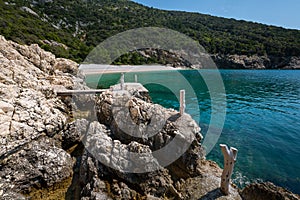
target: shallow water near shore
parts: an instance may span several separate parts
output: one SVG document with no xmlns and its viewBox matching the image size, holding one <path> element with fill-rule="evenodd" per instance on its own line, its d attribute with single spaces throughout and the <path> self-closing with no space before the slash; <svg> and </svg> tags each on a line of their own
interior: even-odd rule
<svg viewBox="0 0 300 200">
<path fill-rule="evenodd" d="M 236 147 L 239 151 L 234 176 L 234 182 L 241 187 L 250 182 L 259 180 L 266 181 L 271 181 L 280 186 L 286 187 L 293 192 L 300 194 L 300 71 L 294 71 L 290 70 L 286 71 L 276 70 L 255 71 L 249 70 L 221 70 L 220 72 L 224 82 L 227 102 L 225 124 L 218 142 L 213 149 L 207 156 L 207 158 L 215 161 L 222 166 L 223 158 L 219 146 L 220 142 Z M 138 74 L 138 81 L 142 83 L 149 82 L 156 83 L 168 82 L 178 86 L 178 90 L 183 89 L 180 80 L 183 76 L 193 88 L 197 96 L 197 106 L 199 106 L 200 114 L 194 106 L 187 104 L 186 112 L 192 115 L 195 119 L 200 118 L 199 124 L 202 129 L 202 135 L 206 135 L 211 116 L 211 103 L 210 94 L 204 81 L 198 71 L 194 70 L 180 70 L 180 72 L 169 71 L 151 72 L 125 73 L 125 80 L 128 82 L 134 82 L 134 74 Z M 178 101 L 175 95 L 167 88 L 157 84 L 147 84 L 145 86 L 149 91 L 153 101 L 166 107 L 178 109 L 179 105 Z M 98 87 L 107 88 L 111 85 L 117 83 L 121 74 L 107 74 L 100 76 L 95 74 L 87 76 L 86 81 L 89 86 L 94 88 Z M 210 74 L 217 73 L 219 71 L 207 70 L 201 70 L 201 74 L 209 77 Z M 195 100 L 192 96 L 187 95 L 187 102 Z"/>
</svg>

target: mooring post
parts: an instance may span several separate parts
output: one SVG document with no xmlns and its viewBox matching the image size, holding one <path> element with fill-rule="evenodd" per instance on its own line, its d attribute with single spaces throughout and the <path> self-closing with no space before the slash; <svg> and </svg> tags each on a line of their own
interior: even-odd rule
<svg viewBox="0 0 300 200">
<path fill-rule="evenodd" d="M 220 144 L 221 149 L 224 157 L 224 167 L 223 172 L 221 178 L 221 191 L 226 195 L 230 194 L 229 193 L 230 187 L 230 181 L 233 171 L 234 165 L 236 161 L 237 155 L 238 150 L 236 148 L 230 147 L 230 149 L 228 149 L 227 145 L 223 144 Z"/>
<path fill-rule="evenodd" d="M 121 75 L 120 82 L 121 90 L 124 90 L 125 89 L 124 85 L 125 81 L 125 77 L 123 72 Z"/>
<path fill-rule="evenodd" d="M 180 90 L 180 115 L 183 115 L 184 114 L 186 105 L 185 104 L 185 90 Z"/>
<path fill-rule="evenodd" d="M 138 83 L 138 78 L 136 73 L 134 77 L 135 77 L 135 83 Z"/>
</svg>

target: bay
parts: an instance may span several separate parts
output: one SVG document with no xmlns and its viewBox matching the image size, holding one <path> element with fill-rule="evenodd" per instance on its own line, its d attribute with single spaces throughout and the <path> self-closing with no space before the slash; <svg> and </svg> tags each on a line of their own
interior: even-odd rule
<svg viewBox="0 0 300 200">
<path fill-rule="evenodd" d="M 214 79 L 216 74 L 220 73 L 224 84 L 224 94 L 218 94 L 226 97 L 226 102 L 219 102 L 222 106 L 226 105 L 226 113 L 225 122 L 223 127 L 216 127 L 216 131 L 222 128 L 222 133 L 217 143 L 207 156 L 207 158 L 216 161 L 219 165 L 223 166 L 223 158 L 218 144 L 224 143 L 237 148 L 239 150 L 238 157 L 234 172 L 233 179 L 234 183 L 241 187 L 250 182 L 257 181 L 271 181 L 280 186 L 285 187 L 294 192 L 300 194 L 300 71 L 286 70 L 210 70 L 182 70 L 178 71 L 171 71 L 128 73 L 124 74 L 127 82 L 134 82 L 134 75 L 137 74 L 139 81 L 147 88 L 154 103 L 158 103 L 166 107 L 171 108 L 178 109 L 179 106 L 178 99 L 179 90 L 184 89 L 188 82 L 196 96 L 187 94 L 187 105 L 186 112 L 190 114 L 199 124 L 202 129 L 202 133 L 205 138 L 210 123 L 211 123 L 213 99 L 211 98 L 214 94 L 208 90 L 209 87 L 204 77 Z M 91 87 L 106 88 L 118 82 L 121 74 L 106 74 L 102 75 L 89 75 L 86 79 L 87 84 Z M 171 83 L 172 89 L 169 88 Z"/>
</svg>

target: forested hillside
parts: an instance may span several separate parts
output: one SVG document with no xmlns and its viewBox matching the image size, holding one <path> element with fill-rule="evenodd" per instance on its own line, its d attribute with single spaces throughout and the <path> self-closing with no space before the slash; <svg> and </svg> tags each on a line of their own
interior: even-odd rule
<svg viewBox="0 0 300 200">
<path fill-rule="evenodd" d="M 165 11 L 147 7 L 127 0 L 15 0 L 0 0 L 0 33 L 8 39 L 27 44 L 34 43 L 40 44 L 44 49 L 49 50 L 59 56 L 70 58 L 77 61 L 82 61 L 93 47 L 112 35 L 131 29 L 135 28 L 152 26 L 169 28 L 183 33 L 198 41 L 210 54 L 227 55 L 241 55 L 250 56 L 255 55 L 269 57 L 283 57 L 300 56 L 300 31 L 265 25 L 261 24 L 216 17 L 195 13 L 172 11 Z"/>
</svg>

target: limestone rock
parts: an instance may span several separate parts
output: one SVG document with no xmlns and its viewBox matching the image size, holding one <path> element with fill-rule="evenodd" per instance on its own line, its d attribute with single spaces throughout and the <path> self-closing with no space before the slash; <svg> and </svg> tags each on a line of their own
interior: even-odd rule
<svg viewBox="0 0 300 200">
<path fill-rule="evenodd" d="M 65 188 L 72 177 L 72 187 L 77 198 L 84 200 L 91 199 L 159 199 L 167 198 L 180 199 L 209 199 L 213 198 L 226 199 L 241 199 L 234 186 L 229 197 L 220 196 L 218 190 L 221 172 L 217 165 L 205 160 L 203 149 L 200 142 L 202 137 L 198 126 L 189 114 L 179 115 L 177 111 L 151 103 L 149 96 L 128 91 L 123 93 L 106 92 L 96 98 L 92 95 L 67 97 L 58 97 L 55 91 L 66 89 L 88 89 L 84 84 L 81 76 L 73 77 L 77 72 L 77 63 L 64 59 L 58 59 L 52 54 L 43 50 L 37 45 L 27 46 L 8 41 L 0 35 L 0 190 L 0 199 L 26 199 L 20 193 L 29 195 L 34 190 L 51 189 L 63 182 Z M 97 122 L 93 118 L 93 113 L 89 113 L 89 118 L 81 119 L 82 113 L 77 113 L 77 108 L 94 108 L 96 105 Z M 251 196 L 252 190 L 250 186 L 241 194 Z M 292 63 L 298 64 L 296 57 Z M 256 186 L 253 191 L 261 191 Z M 274 191 L 271 186 L 267 190 Z M 169 158 L 175 156 L 175 161 Z M 82 141 L 85 146 L 79 145 Z"/>
<path fill-rule="evenodd" d="M 212 57 L 216 64 L 219 68 L 223 68 L 228 69 L 226 68 L 235 69 L 263 69 L 270 68 L 271 64 L 271 62 L 269 58 L 262 56 L 258 56 L 234 55 L 213 55 Z"/>
<path fill-rule="evenodd" d="M 16 200 L 14 199 L 21 200 L 26 200 L 26 197 L 18 193 L 10 191 L 5 191 L 5 193 L 3 189 L 2 191 L 3 188 L 1 188 L 0 191 L 0 196 L 1 200 Z M 1 183 L 0 185 L 1 187 Z"/>
<path fill-rule="evenodd" d="M 167 169 L 161 168 L 155 158 L 152 156 L 151 151 L 148 146 L 133 142 L 127 145 L 115 140 L 113 141 L 109 136 L 112 134 L 107 130 L 105 126 L 101 125 L 97 122 L 92 122 L 88 132 L 86 147 L 89 152 L 85 152 L 82 158 L 80 172 L 84 187 L 83 192 L 86 196 L 90 197 L 95 191 L 99 193 L 107 192 L 108 188 L 102 185 L 102 189 L 95 185 L 95 182 L 107 179 L 108 176 L 114 179 L 110 183 L 113 197 L 119 199 L 132 199 L 137 197 L 139 191 L 143 193 L 139 195 L 144 195 L 148 194 L 159 197 L 167 193 L 170 195 L 179 197 L 180 195 L 173 186 L 173 182 Z M 142 167 L 151 168 L 155 169 L 159 167 L 159 170 L 154 170 L 148 173 L 132 173 L 125 171 L 127 170 L 139 172 Z M 127 184 L 132 185 L 129 188 Z M 134 153 L 138 154 L 135 157 Z"/>
<path fill-rule="evenodd" d="M 22 146 L 19 146 L 15 151 L 17 152 L 10 152 L 10 155 L 8 157 L 1 161 L 1 167 L 0 176 L 5 178 L 1 181 L 7 186 L 8 185 L 13 188 L 13 190 L 24 193 L 29 193 L 33 187 L 38 188 L 44 187 L 48 187 L 53 185 L 64 180 L 72 175 L 72 169 L 73 163 L 72 159 L 69 154 L 54 145 L 54 140 L 46 137 L 42 137 L 36 141 L 32 141 Z"/>
<path fill-rule="evenodd" d="M 298 56 L 293 56 L 289 58 L 289 60 L 288 58 L 286 62 L 283 62 L 283 69 L 300 69 L 300 57 Z"/>
<path fill-rule="evenodd" d="M 85 135 L 86 135 L 89 122 L 85 119 L 78 119 L 66 125 L 65 129 L 61 132 L 62 140 L 62 145 L 63 149 L 68 149 L 73 146 L 80 143 Z"/>
<path fill-rule="evenodd" d="M 113 190 L 111 192 L 119 197 L 122 192 L 119 188 L 116 182 L 112 183 L 113 182 L 110 183 L 115 185 L 111 186 L 104 182 L 104 181 L 100 178 L 105 179 L 103 178 L 109 176 L 109 173 L 106 167 L 96 160 L 93 157 L 87 150 L 83 154 L 81 161 L 80 170 L 80 184 L 83 185 L 81 192 L 81 198 L 82 200 L 87 199 L 113 199 L 108 195 L 109 191 L 109 190 Z M 109 178 L 115 178 L 113 176 Z"/>
<path fill-rule="evenodd" d="M 159 63 L 170 66 L 175 67 L 187 68 L 191 68 L 193 67 L 191 63 L 182 57 L 184 53 L 182 52 L 172 52 L 160 49 L 142 49 L 137 52 L 142 56 L 146 58 L 153 57 L 155 57 L 158 61 Z"/>
<path fill-rule="evenodd" d="M 78 72 L 78 64 L 70 60 L 62 58 L 59 58 L 55 60 L 55 62 L 54 67 L 53 65 L 54 70 L 58 70 L 62 72 L 71 74 L 76 76 Z"/>
<path fill-rule="evenodd" d="M 3 187 L 1 199 L 7 194 L 11 196 L 15 195 L 17 197 L 19 192 L 28 193 L 34 188 L 38 189 L 48 187 L 61 182 L 72 175 L 73 159 L 63 150 L 60 147 L 59 141 L 54 139 L 66 126 L 70 111 L 70 107 L 62 101 L 62 99 L 56 96 L 54 89 L 53 84 L 60 84 L 63 88 L 71 87 L 76 84 L 75 79 L 72 75 L 64 73 L 64 66 L 71 65 L 68 70 L 76 71 L 74 63 L 63 59 L 56 59 L 54 55 L 41 49 L 38 45 L 20 45 L 11 41 L 7 41 L 4 37 L 0 36 L 0 141 L 0 176 L 1 178 L 0 183 Z"/>
<path fill-rule="evenodd" d="M 28 142 L 38 137 L 43 133 L 52 136 L 59 132 L 63 128 L 66 121 L 66 116 L 59 110 L 65 108 L 59 99 L 47 99 L 43 93 L 30 88 L 31 89 L 20 89 L 17 87 L 2 85 L 0 96 L 2 100 L 1 106 L 1 110 L 5 110 L 0 114 L 3 121 L 0 126 L 2 133 L 0 136 L 0 141 L 5 142 L 6 145 L 1 145 L 0 150 L 0 156 L 3 156 L 7 152 L 11 151 L 18 146 Z"/>
<path fill-rule="evenodd" d="M 299 69 L 300 67 L 300 60 L 299 56 L 284 57 L 278 56 L 262 56 L 254 55 L 250 56 L 244 55 L 224 55 L 218 54 L 216 55 L 211 55 L 212 58 L 218 67 L 218 68 L 223 69 Z"/>
<path fill-rule="evenodd" d="M 135 142 L 131 142 L 129 145 L 123 144 L 117 140 L 113 140 L 110 136 L 110 131 L 106 127 L 102 125 L 97 122 L 92 122 L 87 133 L 86 138 L 84 142 L 85 147 L 96 159 L 100 161 L 105 165 L 118 171 L 123 173 L 136 171 L 138 173 L 145 172 L 148 168 L 155 170 L 160 168 L 159 164 L 153 156 L 149 147 L 148 146 L 139 144 Z"/>
<path fill-rule="evenodd" d="M 100 122 L 109 126 L 112 132 L 112 137 L 126 144 L 130 143 L 133 140 L 141 144 L 148 146 L 154 154 L 160 164 L 164 166 L 171 164 L 171 163 L 166 164 L 170 156 L 169 155 L 176 157 L 173 161 L 178 160 L 168 167 L 171 173 L 177 174 L 178 178 L 193 176 L 199 174 L 197 170 L 198 161 L 204 157 L 204 152 L 200 144 L 202 137 L 200 129 L 193 119 L 187 114 L 180 116 L 177 111 L 170 109 L 166 109 L 159 105 L 149 103 L 133 96 L 119 95 L 112 92 L 108 92 L 100 95 L 97 101 L 96 106 L 98 119 Z M 170 149 L 166 148 L 163 152 L 159 150 L 168 145 L 172 141 L 173 146 Z"/>
<path fill-rule="evenodd" d="M 286 189 L 275 186 L 273 183 L 267 182 L 265 183 L 255 183 L 247 186 L 240 192 L 243 199 L 246 200 L 266 200 L 264 199 L 273 200 L 299 200 L 300 196 L 292 193 Z"/>
<path fill-rule="evenodd" d="M 181 187 L 179 190 L 184 198 L 185 199 L 194 199 L 209 200 L 213 199 L 226 200 L 240 200 L 242 199 L 239 194 L 237 189 L 233 184 L 230 188 L 230 193 L 227 197 L 221 192 L 220 187 L 222 170 L 220 168 L 217 164 L 211 161 L 202 160 L 201 166 L 199 170 L 200 170 L 202 175 L 194 178 L 190 178 L 185 181 L 181 180 Z"/>
</svg>

